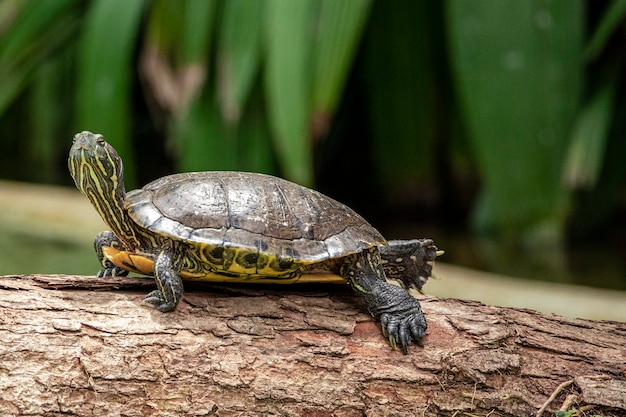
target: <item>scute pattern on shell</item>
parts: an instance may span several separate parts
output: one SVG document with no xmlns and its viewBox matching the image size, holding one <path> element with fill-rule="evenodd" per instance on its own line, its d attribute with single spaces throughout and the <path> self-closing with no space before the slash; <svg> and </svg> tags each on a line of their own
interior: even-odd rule
<svg viewBox="0 0 626 417">
<path fill-rule="evenodd" d="M 127 194 L 126 207 L 131 217 L 141 226 L 155 233 L 194 244 L 206 243 L 246 249 L 279 256 L 288 256 L 304 263 L 311 263 L 344 256 L 372 246 L 385 243 L 383 236 L 352 209 L 318 192 L 276 177 L 254 173 L 220 171 L 177 174 L 161 178 Z"/>
</svg>

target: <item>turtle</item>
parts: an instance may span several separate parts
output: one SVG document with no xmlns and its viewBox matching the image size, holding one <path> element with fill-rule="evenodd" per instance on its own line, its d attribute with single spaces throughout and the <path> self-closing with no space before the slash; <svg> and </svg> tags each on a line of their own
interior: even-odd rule
<svg viewBox="0 0 626 417">
<path fill-rule="evenodd" d="M 90 201 L 110 229 L 97 235 L 93 244 L 102 268 L 96 276 L 123 276 L 133 272 L 154 276 L 157 288 L 144 297 L 143 302 L 162 312 L 173 311 L 184 294 L 183 279 L 218 281 L 288 283 L 299 282 L 347 282 L 363 299 L 371 315 L 381 322 L 382 331 L 393 349 L 400 348 L 406 355 L 411 342 L 421 346 L 427 325 L 418 300 L 408 292 L 410 288 L 420 290 L 431 274 L 435 258 L 440 254 L 432 239 L 387 240 L 362 217 L 349 207 L 316 191 L 274 176 L 258 173 L 227 171 L 192 172 L 168 175 L 127 193 L 124 186 L 122 160 L 114 148 L 99 134 L 84 131 L 74 136 L 68 159 L 68 166 L 76 186 Z"/>
</svg>

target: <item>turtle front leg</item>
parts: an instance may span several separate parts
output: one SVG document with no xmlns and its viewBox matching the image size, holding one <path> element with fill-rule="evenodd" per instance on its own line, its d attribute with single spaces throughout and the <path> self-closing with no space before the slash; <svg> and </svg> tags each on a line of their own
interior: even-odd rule
<svg viewBox="0 0 626 417">
<path fill-rule="evenodd" d="M 97 274 L 97 277 L 118 276 L 124 276 L 128 275 L 129 271 L 119 267 L 110 262 L 104 255 L 102 248 L 105 247 L 112 247 L 121 250 L 127 250 L 120 239 L 111 231 L 104 231 L 97 235 L 94 241 L 94 246 L 98 259 L 103 267 Z"/>
<path fill-rule="evenodd" d="M 385 272 L 382 265 L 380 254 L 376 246 L 368 250 L 353 255 L 347 258 L 340 271 L 341 275 L 349 282 L 355 291 L 362 295 L 372 316 L 380 320 L 383 334 L 388 337 L 393 349 L 400 348 L 404 354 L 408 354 L 408 345 L 412 342 L 422 346 L 422 341 L 427 325 L 418 300 L 409 294 L 405 289 L 387 282 L 385 278 Z"/>
<path fill-rule="evenodd" d="M 390 240 L 387 245 L 382 245 L 378 247 L 381 254 L 383 266 L 386 278 L 396 281 L 405 288 L 413 288 L 421 292 L 423 286 L 431 276 L 435 258 L 442 253 L 438 251 L 432 239 L 415 239 L 411 240 Z"/>
<path fill-rule="evenodd" d="M 174 251 L 169 248 L 171 250 L 163 250 L 157 257 L 154 263 L 154 276 L 158 289 L 151 292 L 143 298 L 143 302 L 154 305 L 160 312 L 169 312 L 174 310 L 182 297 L 184 291 L 183 282 L 180 276 L 180 268 L 175 260 Z"/>
</svg>

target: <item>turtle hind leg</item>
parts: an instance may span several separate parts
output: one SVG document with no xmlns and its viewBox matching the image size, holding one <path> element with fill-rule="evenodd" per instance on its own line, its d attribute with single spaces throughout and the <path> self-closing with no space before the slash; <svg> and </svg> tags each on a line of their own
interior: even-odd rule
<svg viewBox="0 0 626 417">
<path fill-rule="evenodd" d="M 103 267 L 97 274 L 97 277 L 118 276 L 126 276 L 130 272 L 115 265 L 104 256 L 103 247 L 112 247 L 121 250 L 126 250 L 126 248 L 120 239 L 119 240 L 112 231 L 104 231 L 97 235 L 94 241 L 94 246 L 98 259 Z"/>
<path fill-rule="evenodd" d="M 421 292 L 423 286 L 431 276 L 435 259 L 438 255 L 438 250 L 432 239 L 415 239 L 411 240 L 390 240 L 387 245 L 377 247 L 380 251 L 386 278 L 396 281 L 405 288 L 413 288 Z"/>
<path fill-rule="evenodd" d="M 362 295 L 372 316 L 380 320 L 383 333 L 388 338 L 393 349 L 400 348 L 404 354 L 408 354 L 408 345 L 412 342 L 422 346 L 422 341 L 427 325 L 418 300 L 413 297 L 404 289 L 396 285 L 387 282 L 381 261 L 380 254 L 376 246 L 368 250 L 357 253 L 346 258 L 340 270 L 341 274 L 351 285 L 355 291 Z"/>
</svg>

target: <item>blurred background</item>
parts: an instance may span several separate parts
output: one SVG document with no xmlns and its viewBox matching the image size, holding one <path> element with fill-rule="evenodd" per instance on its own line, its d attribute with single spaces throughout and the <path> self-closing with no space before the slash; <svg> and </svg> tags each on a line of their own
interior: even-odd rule
<svg viewBox="0 0 626 417">
<path fill-rule="evenodd" d="M 91 247 L 93 233 L 104 227 L 85 198 L 77 194 L 67 170 L 67 154 L 74 134 L 85 129 L 103 134 L 124 158 L 127 190 L 169 173 L 204 170 L 242 170 L 270 173 L 319 190 L 353 207 L 389 238 L 432 237 L 445 252 L 442 262 L 503 275 L 626 291 L 626 97 L 625 91 L 626 0 L 559 0 L 547 1 L 283 0 L 1 0 L 0 5 L 0 274 L 35 273 L 93 273 L 99 268 Z"/>
</svg>

